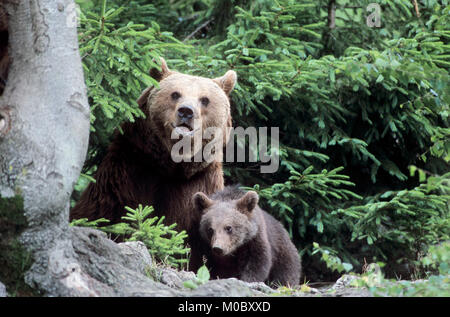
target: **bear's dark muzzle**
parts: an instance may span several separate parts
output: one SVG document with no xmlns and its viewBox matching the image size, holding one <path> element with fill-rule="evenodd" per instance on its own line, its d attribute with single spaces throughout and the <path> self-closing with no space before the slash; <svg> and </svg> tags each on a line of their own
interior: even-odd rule
<svg viewBox="0 0 450 317">
<path fill-rule="evenodd" d="M 192 119 L 194 115 L 194 111 L 191 105 L 183 105 L 179 107 L 177 113 L 178 111 L 178 117 L 182 120 L 190 120 Z"/>
</svg>

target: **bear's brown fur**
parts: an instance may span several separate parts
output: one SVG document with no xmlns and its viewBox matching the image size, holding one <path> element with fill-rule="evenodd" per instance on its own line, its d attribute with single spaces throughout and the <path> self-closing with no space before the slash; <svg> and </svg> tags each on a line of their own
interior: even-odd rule
<svg viewBox="0 0 450 317">
<path fill-rule="evenodd" d="M 298 252 L 291 241 L 287 232 L 277 220 L 260 208 L 257 204 L 259 198 L 256 192 L 250 191 L 246 193 L 240 190 L 235 186 L 231 186 L 208 197 L 203 193 L 196 193 L 193 197 L 193 201 L 196 208 L 202 215 L 199 229 L 201 237 L 209 244 L 209 250 L 205 255 L 207 259 L 206 263 L 211 271 L 211 276 L 217 278 L 224 278 L 235 277 L 248 282 L 265 282 L 276 285 L 294 286 L 299 284 L 301 269 L 301 264 Z"/>
<path fill-rule="evenodd" d="M 103 217 L 117 224 L 125 213 L 125 205 L 135 209 L 140 204 L 154 206 L 156 216 L 165 216 L 166 224 L 177 223 L 177 230 L 186 230 L 189 236 L 189 243 L 191 247 L 191 260 L 189 269 L 196 270 L 201 264 L 201 257 L 197 255 L 198 225 L 201 216 L 194 211 L 189 198 L 196 192 L 201 191 L 210 194 L 223 188 L 224 184 L 222 166 L 220 161 L 206 162 L 184 162 L 176 163 L 172 160 L 170 152 L 173 145 L 177 140 L 170 139 L 173 132 L 179 135 L 202 132 L 206 127 L 220 127 L 224 132 L 224 143 L 231 124 L 230 104 L 228 96 L 237 81 L 235 71 L 228 71 L 223 77 L 212 79 L 187 75 L 169 70 L 165 61 L 161 59 L 161 70 L 155 69 L 150 70 L 151 76 L 160 82 L 158 88 L 148 87 L 137 101 L 147 118 L 122 124 L 123 134 L 117 133 L 95 175 L 96 182 L 89 185 L 70 214 L 70 219 L 87 218 L 91 220 Z"/>
</svg>

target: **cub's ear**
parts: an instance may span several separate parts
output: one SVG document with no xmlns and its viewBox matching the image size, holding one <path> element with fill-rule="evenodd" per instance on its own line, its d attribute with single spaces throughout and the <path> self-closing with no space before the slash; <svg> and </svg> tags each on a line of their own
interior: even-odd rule
<svg viewBox="0 0 450 317">
<path fill-rule="evenodd" d="M 203 192 L 197 192 L 197 193 L 193 195 L 193 204 L 196 210 L 203 212 L 209 207 L 213 204 L 213 201 L 206 196 Z"/>
<path fill-rule="evenodd" d="M 224 76 L 216 78 L 212 80 L 217 83 L 224 91 L 228 96 L 233 89 L 237 81 L 237 75 L 235 71 L 231 70 L 230 70 L 226 72 Z"/>
<path fill-rule="evenodd" d="M 243 213 L 248 215 L 252 213 L 252 212 L 255 208 L 258 202 L 259 198 L 258 194 L 256 192 L 252 191 L 248 191 L 244 196 L 237 201 L 236 206 L 239 211 Z"/>
<path fill-rule="evenodd" d="M 161 56 L 160 60 L 161 64 L 161 68 L 160 70 L 157 68 L 151 68 L 149 72 L 150 76 L 159 82 L 173 73 L 168 67 L 166 61 Z"/>
</svg>

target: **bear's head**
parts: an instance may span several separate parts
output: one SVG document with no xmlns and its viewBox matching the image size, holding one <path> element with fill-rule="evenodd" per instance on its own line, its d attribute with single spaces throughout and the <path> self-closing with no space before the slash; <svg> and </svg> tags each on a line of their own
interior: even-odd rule
<svg viewBox="0 0 450 317">
<path fill-rule="evenodd" d="M 240 247 L 244 245 L 255 237 L 259 229 L 256 219 L 255 210 L 259 198 L 256 192 L 250 191 L 238 199 L 225 201 L 211 199 L 202 192 L 196 193 L 193 197 L 193 203 L 197 211 L 202 213 L 202 217 L 200 223 L 200 233 L 203 239 L 208 242 L 214 255 L 221 257 L 225 257 L 231 255 Z"/>
<path fill-rule="evenodd" d="M 228 140 L 231 124 L 231 117 L 229 95 L 235 85 L 237 78 L 236 73 L 230 70 L 221 77 L 212 79 L 184 74 L 169 69 L 164 59 L 161 59 L 161 70 L 154 68 L 150 70 L 150 75 L 159 82 L 159 87 L 150 87 L 146 89 L 138 100 L 138 104 L 146 115 L 149 123 L 145 126 L 152 130 L 162 145 L 170 152 L 175 144 L 181 139 L 188 140 L 190 144 L 194 143 L 193 138 L 200 138 L 202 147 L 214 137 L 206 138 L 203 131 L 215 129 L 221 132 L 220 145 L 224 146 Z M 194 156 L 196 150 L 189 152 L 190 158 Z"/>
</svg>

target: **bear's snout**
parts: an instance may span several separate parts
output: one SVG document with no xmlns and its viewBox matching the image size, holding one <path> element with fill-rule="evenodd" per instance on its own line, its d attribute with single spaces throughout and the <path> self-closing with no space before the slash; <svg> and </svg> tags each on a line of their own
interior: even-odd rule
<svg viewBox="0 0 450 317">
<path fill-rule="evenodd" d="M 185 134 L 190 135 L 191 132 L 195 130 L 195 121 L 198 115 L 194 106 L 190 103 L 183 103 L 176 109 L 175 114 L 175 122 L 174 126 L 180 134 L 185 135 Z"/>
<path fill-rule="evenodd" d="M 229 255 L 231 251 L 229 243 L 230 242 L 228 238 L 219 232 L 214 235 L 211 240 L 211 250 L 214 255 L 219 256 L 227 256 Z"/>
<path fill-rule="evenodd" d="M 194 111 L 192 106 L 188 105 L 183 105 L 179 107 L 177 113 L 178 113 L 178 117 L 183 121 L 189 121 L 193 118 L 194 114 Z"/>
<path fill-rule="evenodd" d="M 222 256 L 224 252 L 222 248 L 218 246 L 214 246 L 212 249 L 212 250 L 215 255 Z"/>
<path fill-rule="evenodd" d="M 188 131 L 192 131 L 194 127 L 194 121 L 193 123 L 194 113 L 194 108 L 190 105 L 181 105 L 177 110 L 177 122 L 176 126 L 179 127 L 183 127 L 187 128 Z"/>
</svg>

